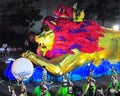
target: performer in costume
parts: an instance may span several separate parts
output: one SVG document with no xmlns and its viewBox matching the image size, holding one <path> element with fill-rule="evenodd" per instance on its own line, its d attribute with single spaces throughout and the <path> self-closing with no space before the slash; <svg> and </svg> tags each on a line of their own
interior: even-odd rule
<svg viewBox="0 0 120 96">
<path fill-rule="evenodd" d="M 95 86 L 96 81 L 93 77 L 92 79 L 93 74 L 92 70 L 90 70 L 90 74 L 87 79 L 87 83 L 83 86 L 83 92 L 85 96 L 94 96 L 96 89 L 96 84 Z"/>
<path fill-rule="evenodd" d="M 20 82 L 22 82 L 20 88 L 21 86 L 20 91 L 20 96 L 27 96 L 27 91 L 26 86 L 25 86 L 23 81 Z"/>
<path fill-rule="evenodd" d="M 108 94 L 117 94 L 120 90 L 120 84 L 117 78 L 116 68 L 115 70 L 114 66 L 112 70 L 113 74 L 111 77 L 111 80 L 107 87 L 106 92 L 107 90 Z"/>
<path fill-rule="evenodd" d="M 12 96 L 18 96 L 16 94 L 13 86 L 8 86 L 8 89 L 11 95 Z"/>
</svg>

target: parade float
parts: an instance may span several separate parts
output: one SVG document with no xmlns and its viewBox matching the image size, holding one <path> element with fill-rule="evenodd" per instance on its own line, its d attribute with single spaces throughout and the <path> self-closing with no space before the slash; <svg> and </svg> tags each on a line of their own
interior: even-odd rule
<svg viewBox="0 0 120 96">
<path fill-rule="evenodd" d="M 41 67 L 45 66 L 47 71 L 51 74 L 58 76 L 62 76 L 64 74 L 71 72 L 71 76 L 73 74 L 77 74 L 87 76 L 89 75 L 90 68 L 92 67 L 92 70 L 94 70 L 94 75 L 110 74 L 106 72 L 113 67 L 111 66 L 115 66 L 118 70 L 119 69 L 119 65 L 120 55 L 119 57 L 120 49 L 119 50 L 120 42 L 120 31 L 115 31 L 112 29 L 99 26 L 95 21 L 89 20 L 84 20 L 84 10 L 81 10 L 78 15 L 75 12 L 76 9 L 73 7 L 60 6 L 54 10 L 54 14 L 55 15 L 44 18 L 42 25 L 41 32 L 35 38 L 35 39 L 38 44 L 37 54 L 32 52 L 28 50 L 28 51 L 22 54 L 22 57 L 26 58 L 33 62 L 35 64 Z"/>
<path fill-rule="evenodd" d="M 32 81 L 37 81 L 37 79 L 40 83 L 42 80 L 42 73 L 44 72 L 43 67 L 44 66 L 48 73 L 50 77 L 56 77 L 58 81 L 62 82 L 64 81 L 60 78 L 65 74 L 69 74 L 69 80 L 74 81 L 84 79 L 88 76 L 90 76 L 90 71 L 91 69 L 94 73 L 93 77 L 95 77 L 105 75 L 111 75 L 112 73 L 111 71 L 114 65 L 114 67 L 118 70 L 115 72 L 119 73 L 120 67 L 120 55 L 119 57 L 120 51 L 120 31 L 116 31 L 110 28 L 101 27 L 101 26 L 94 21 L 92 20 L 84 20 L 84 10 L 77 12 L 76 6 L 77 6 L 75 3 L 73 7 L 59 6 L 53 11 L 54 15 L 52 16 L 48 16 L 44 19 L 42 24 L 41 31 L 35 38 L 35 40 L 38 44 L 37 54 L 29 50 L 21 55 L 23 56 L 21 57 L 29 59 L 32 63 L 40 67 L 34 68 L 34 72 L 31 78 Z M 70 86 L 66 86 L 62 85 L 59 89 L 56 94 L 56 96 L 71 96 L 74 94 L 69 94 L 69 90 Z M 37 86 L 34 91 L 35 93 L 36 95 L 39 90 L 38 94 L 42 94 L 42 89 L 38 88 L 41 86 Z M 94 94 L 96 90 L 96 87 L 94 84 Z M 49 92 L 47 91 L 46 91 L 48 95 L 46 96 L 51 96 Z M 85 89 L 87 91 L 87 87 L 83 88 L 85 93 Z M 90 83 L 89 83 L 85 86 L 89 86 Z M 12 77 L 8 76 L 9 78 Z M 60 95 L 63 94 L 65 95 Z"/>
</svg>

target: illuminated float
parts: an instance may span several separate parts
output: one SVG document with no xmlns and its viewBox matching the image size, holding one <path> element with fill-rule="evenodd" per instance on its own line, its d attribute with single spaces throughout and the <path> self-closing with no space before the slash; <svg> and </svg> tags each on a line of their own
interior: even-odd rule
<svg viewBox="0 0 120 96">
<path fill-rule="evenodd" d="M 54 10 L 54 13 L 55 17 L 53 16 L 49 16 L 44 19 L 42 25 L 42 29 L 40 34 L 36 36 L 36 41 L 39 45 L 37 51 L 39 55 L 39 56 L 36 54 L 32 52 L 28 51 L 27 52 L 22 54 L 22 57 L 27 58 L 33 62 L 35 64 L 39 66 L 45 66 L 47 71 L 52 74 L 55 75 L 59 76 L 67 73 L 72 71 L 73 73 L 78 74 L 82 73 L 82 68 L 84 69 L 89 63 L 93 65 L 95 69 L 94 69 L 96 73 L 93 73 L 97 75 L 100 74 L 105 74 L 102 72 L 107 72 L 109 68 L 110 70 L 112 65 L 117 63 L 116 67 L 117 66 L 119 66 L 119 62 L 120 58 L 119 53 L 120 55 L 120 31 L 115 31 L 109 28 L 103 28 L 100 26 L 95 22 L 90 20 L 88 21 L 83 21 L 84 17 L 84 10 L 81 11 L 79 15 L 77 15 L 78 20 L 75 20 L 75 15 L 74 8 L 64 6 L 60 6 Z M 87 77 L 89 72 L 84 74 L 86 75 L 87 73 Z"/>
<path fill-rule="evenodd" d="M 40 70 L 37 66 L 34 70 L 32 77 L 31 77 L 33 81 L 37 81 L 38 78 L 42 80 L 42 75 L 43 70 L 41 70 L 44 65 L 46 69 L 51 76 L 59 76 L 58 78 L 68 73 L 69 73 L 70 77 L 69 79 L 73 81 L 76 80 L 80 80 L 90 76 L 90 70 L 92 69 L 94 73 L 94 76 L 109 75 L 113 74 L 112 73 L 111 71 L 113 66 L 116 68 L 118 73 L 120 72 L 120 54 L 120 30 L 116 31 L 112 29 L 108 28 L 104 28 L 100 26 L 94 21 L 90 20 L 88 21 L 84 21 L 84 10 L 83 10 L 77 14 L 76 11 L 77 11 L 76 6 L 78 6 L 74 4 L 73 8 L 64 6 L 60 6 L 54 10 L 54 15 L 56 16 L 49 16 L 44 19 L 42 24 L 41 33 L 35 37 L 35 39 L 38 44 L 37 54 L 34 53 L 28 50 L 28 51 L 22 54 L 22 57 L 26 58 L 33 62 L 35 64 L 41 67 Z M 61 94 L 68 96 L 72 96 L 73 94 L 68 93 L 70 86 L 64 86 L 62 85 L 59 89 L 56 94 L 56 96 L 61 96 Z M 34 90 L 34 94 L 42 95 L 42 88 L 39 87 L 41 86 L 37 86 Z M 45 92 L 47 96 L 51 96 L 51 95 L 47 89 Z M 96 86 L 94 86 L 94 93 L 96 89 Z M 84 91 L 88 88 L 84 88 L 83 92 Z M 88 84 L 86 86 L 90 84 L 88 82 Z"/>
</svg>

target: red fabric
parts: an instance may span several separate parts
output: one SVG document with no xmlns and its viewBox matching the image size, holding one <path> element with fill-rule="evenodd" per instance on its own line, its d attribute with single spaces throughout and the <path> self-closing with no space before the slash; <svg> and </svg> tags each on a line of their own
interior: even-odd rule
<svg viewBox="0 0 120 96">
<path fill-rule="evenodd" d="M 105 49 L 98 46 L 98 41 L 99 37 L 103 37 L 104 35 L 104 31 L 96 22 L 92 21 L 85 21 L 80 23 L 76 23 L 67 19 L 68 18 L 56 18 L 55 17 L 54 22 L 56 22 L 56 25 L 52 24 L 50 21 L 46 20 L 45 22 L 53 31 L 55 35 L 53 49 L 48 51 L 46 55 L 50 57 L 51 58 L 52 58 L 53 50 L 56 49 L 66 50 L 68 53 L 72 53 L 73 52 L 69 50 L 71 45 L 78 44 L 81 46 L 80 51 L 86 53 L 93 53 L 93 52 L 102 50 Z M 71 29 L 72 30 L 78 29 L 78 30 L 80 29 L 83 28 L 87 30 L 87 32 L 70 33 Z M 59 30 L 55 31 L 55 27 L 62 27 Z M 61 40 L 60 37 L 60 36 L 64 37 L 65 40 Z M 60 56 L 60 53 L 59 53 L 57 54 L 56 55 L 56 56 Z M 92 40 L 90 40 L 86 37 L 92 38 Z M 85 23 L 88 22 L 89 24 Z"/>
<path fill-rule="evenodd" d="M 76 34 L 72 34 L 68 31 L 70 30 L 80 28 L 81 24 L 84 23 L 84 22 L 77 24 L 74 22 L 70 21 L 66 19 L 63 19 L 61 20 L 55 23 L 57 23 L 57 26 L 61 26 L 62 27 L 61 30 L 60 30 L 56 32 L 54 32 L 55 36 L 54 44 L 53 48 L 57 48 L 68 49 L 70 46 L 71 45 L 75 43 L 82 45 L 83 47 L 80 51 L 91 53 L 94 52 L 99 49 L 98 45 L 98 41 L 99 37 L 103 37 L 105 35 L 102 33 L 103 31 L 104 30 L 93 21 L 89 21 L 94 25 L 86 26 L 84 27 L 89 31 L 87 32 L 81 32 Z M 94 39 L 94 42 L 92 42 L 86 39 L 86 37 L 90 37 Z M 62 36 L 66 39 L 66 41 L 62 41 L 57 37 Z"/>
<path fill-rule="evenodd" d="M 53 13 L 58 17 L 63 17 L 64 15 L 65 18 L 72 17 L 72 7 L 67 7 L 63 5 L 58 6 L 56 9 L 55 9 Z"/>
</svg>

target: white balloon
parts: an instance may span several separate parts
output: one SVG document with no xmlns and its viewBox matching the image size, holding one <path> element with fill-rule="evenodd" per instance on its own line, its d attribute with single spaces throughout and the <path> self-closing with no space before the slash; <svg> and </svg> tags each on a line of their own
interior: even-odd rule
<svg viewBox="0 0 120 96">
<path fill-rule="evenodd" d="M 18 80 L 25 80 L 31 77 L 33 73 L 34 68 L 32 62 L 29 60 L 25 58 L 19 58 L 17 59 L 13 62 L 11 70 L 14 77 Z"/>
</svg>

